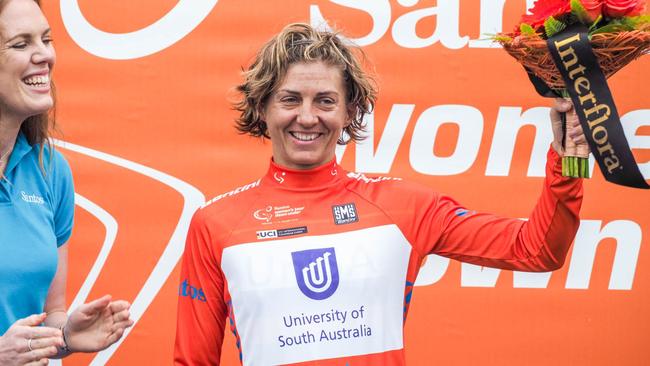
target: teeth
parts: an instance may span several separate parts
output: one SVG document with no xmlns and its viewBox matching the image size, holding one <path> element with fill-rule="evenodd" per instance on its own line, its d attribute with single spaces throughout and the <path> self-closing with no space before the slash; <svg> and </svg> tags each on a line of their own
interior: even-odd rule
<svg viewBox="0 0 650 366">
<path fill-rule="evenodd" d="M 318 133 L 309 133 L 291 132 L 292 136 L 299 140 L 304 141 L 311 141 L 316 139 L 319 135 Z"/>
<path fill-rule="evenodd" d="M 36 86 L 42 86 L 49 85 L 50 80 L 48 75 L 44 75 L 46 76 L 34 76 L 24 79 L 24 82 L 29 85 Z"/>
</svg>

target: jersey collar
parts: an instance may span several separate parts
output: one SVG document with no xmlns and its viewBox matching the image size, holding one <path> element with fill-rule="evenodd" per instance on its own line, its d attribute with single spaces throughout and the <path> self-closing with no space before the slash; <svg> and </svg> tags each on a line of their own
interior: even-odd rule
<svg viewBox="0 0 650 366">
<path fill-rule="evenodd" d="M 15 143 L 5 170 L 5 175 L 9 175 L 10 172 L 15 168 L 25 155 L 29 153 L 32 149 L 34 147 L 30 145 L 22 131 L 20 131 L 17 136 L 16 142 Z"/>
<path fill-rule="evenodd" d="M 323 165 L 312 169 L 304 170 L 299 170 L 291 169 L 277 165 L 272 158 L 265 179 L 273 185 L 279 186 L 283 188 L 297 190 L 315 190 L 333 185 L 340 180 L 340 175 L 344 173 L 334 159 Z"/>
</svg>

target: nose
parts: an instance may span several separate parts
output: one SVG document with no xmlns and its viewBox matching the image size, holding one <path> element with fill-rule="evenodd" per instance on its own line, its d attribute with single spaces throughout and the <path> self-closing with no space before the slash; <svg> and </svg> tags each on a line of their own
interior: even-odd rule
<svg viewBox="0 0 650 366">
<path fill-rule="evenodd" d="M 45 63 L 49 64 L 51 66 L 54 64 L 56 56 L 55 51 L 51 43 L 44 43 L 40 42 L 32 55 L 32 62 L 36 64 L 40 64 Z"/>
<path fill-rule="evenodd" d="M 318 120 L 318 116 L 314 113 L 312 103 L 306 102 L 301 105 L 298 116 L 297 121 L 300 124 L 304 126 L 312 126 L 316 124 Z"/>
</svg>

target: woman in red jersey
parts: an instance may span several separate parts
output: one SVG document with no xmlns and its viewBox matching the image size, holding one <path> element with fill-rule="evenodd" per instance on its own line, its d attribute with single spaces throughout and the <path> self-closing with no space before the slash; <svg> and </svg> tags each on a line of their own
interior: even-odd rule
<svg viewBox="0 0 650 366">
<path fill-rule="evenodd" d="M 395 177 L 372 177 L 345 171 L 335 162 L 336 145 L 363 139 L 363 116 L 373 109 L 377 93 L 373 81 L 359 65 L 359 49 L 344 42 L 336 33 L 317 30 L 306 24 L 291 24 L 262 47 L 238 88 L 241 98 L 235 107 L 241 114 L 237 121 L 239 132 L 271 139 L 273 156 L 264 177 L 211 199 L 195 214 L 189 230 L 182 266 L 175 354 L 175 365 L 219 365 L 225 326 L 235 335 L 242 365 L 405 365 L 403 331 L 415 278 L 425 256 L 432 253 L 480 265 L 520 271 L 550 271 L 561 266 L 578 227 L 582 190 L 581 179 L 562 178 L 560 164 L 562 153 L 559 114 L 572 108 L 568 103 L 558 102 L 551 114 L 555 136 L 548 153 L 544 188 L 528 222 L 469 210 L 447 196 Z M 576 143 L 584 143 L 584 136 L 575 136 Z"/>
</svg>

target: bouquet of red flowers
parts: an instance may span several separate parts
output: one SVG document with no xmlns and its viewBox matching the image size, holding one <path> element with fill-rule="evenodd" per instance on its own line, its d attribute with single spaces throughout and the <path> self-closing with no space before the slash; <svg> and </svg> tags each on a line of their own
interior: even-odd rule
<svg viewBox="0 0 650 366">
<path fill-rule="evenodd" d="M 605 80 L 633 60 L 650 51 L 650 15 L 644 15 L 646 0 L 538 0 L 512 32 L 498 34 L 494 38 L 512 56 L 524 66 L 536 89 L 541 95 L 571 98 L 592 151 L 606 179 L 615 183 L 632 186 L 647 185 L 634 162 L 634 167 L 638 171 L 635 184 L 627 184 L 621 176 L 633 174 L 628 171 L 621 174 L 617 171 L 625 165 L 629 166 L 629 157 L 634 161 L 624 136 L 621 137 L 628 152 L 623 152 L 626 164 L 622 163 L 620 154 L 615 154 L 616 150 L 608 147 L 609 137 L 618 130 L 622 136 L 622 127 L 612 125 L 609 120 L 619 120 Z M 563 161 L 563 172 L 565 176 L 588 177 L 587 160 L 588 152 L 571 146 L 570 139 L 565 138 L 565 157 Z M 619 151 L 623 149 L 620 143 L 621 135 L 616 138 Z"/>
</svg>

